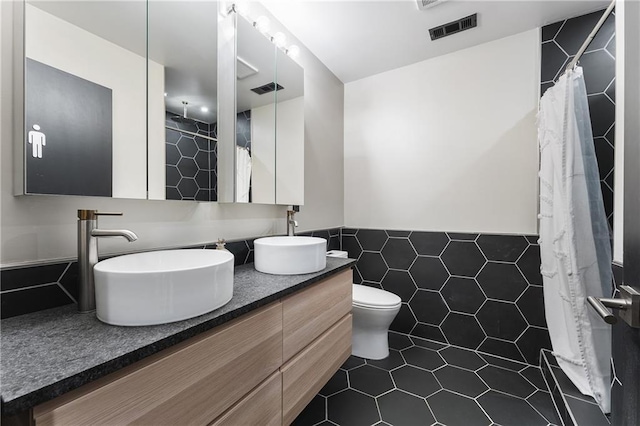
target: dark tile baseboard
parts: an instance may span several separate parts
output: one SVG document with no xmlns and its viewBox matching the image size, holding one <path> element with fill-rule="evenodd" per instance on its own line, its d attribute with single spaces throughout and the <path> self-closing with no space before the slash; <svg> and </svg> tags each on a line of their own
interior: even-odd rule
<svg viewBox="0 0 640 426">
<path fill-rule="evenodd" d="M 548 389 L 551 395 L 554 407 L 563 426 L 579 426 L 583 425 L 598 426 L 611 426 L 608 418 L 601 410 L 593 398 L 583 395 L 575 386 L 558 365 L 556 359 L 549 350 L 542 349 L 540 359 L 540 367 Z"/>
</svg>

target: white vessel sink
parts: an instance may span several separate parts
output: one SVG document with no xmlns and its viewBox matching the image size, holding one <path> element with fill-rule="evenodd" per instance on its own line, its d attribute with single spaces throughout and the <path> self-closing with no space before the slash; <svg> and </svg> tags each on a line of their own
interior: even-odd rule
<svg viewBox="0 0 640 426">
<path fill-rule="evenodd" d="M 271 237 L 261 238 L 254 241 L 254 266 L 257 271 L 277 275 L 289 275 L 310 273 L 320 271 L 326 267 L 326 246 L 327 242 L 324 238 L 296 236 L 280 236 L 278 237 Z"/>
<path fill-rule="evenodd" d="M 228 303 L 232 299 L 233 291 L 234 257 L 228 251 L 212 250 L 186 249 L 182 250 L 168 250 L 119 256 L 98 262 L 94 268 L 96 299 L 96 316 L 102 321 L 109 324 L 127 326 L 153 325 L 178 321 L 194 317 L 214 310 Z"/>
</svg>

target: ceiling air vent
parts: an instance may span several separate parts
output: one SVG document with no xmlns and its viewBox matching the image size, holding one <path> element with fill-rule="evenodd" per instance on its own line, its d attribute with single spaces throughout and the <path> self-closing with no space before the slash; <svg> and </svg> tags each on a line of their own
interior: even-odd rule
<svg viewBox="0 0 640 426">
<path fill-rule="evenodd" d="M 272 82 L 256 88 L 254 88 L 250 90 L 260 95 L 261 95 L 272 92 L 277 89 L 278 90 L 282 90 L 285 88 L 284 87 L 274 82 Z"/>
<path fill-rule="evenodd" d="M 448 0 L 417 0 L 418 9 L 421 10 L 427 9 L 436 6 Z"/>
<path fill-rule="evenodd" d="M 436 40 L 459 32 L 476 27 L 477 25 L 477 13 L 458 20 L 436 27 L 429 29 L 431 40 Z"/>
<path fill-rule="evenodd" d="M 249 63 L 249 62 L 238 56 L 237 59 L 237 79 L 240 80 L 247 78 L 258 73 L 258 68 Z"/>
</svg>

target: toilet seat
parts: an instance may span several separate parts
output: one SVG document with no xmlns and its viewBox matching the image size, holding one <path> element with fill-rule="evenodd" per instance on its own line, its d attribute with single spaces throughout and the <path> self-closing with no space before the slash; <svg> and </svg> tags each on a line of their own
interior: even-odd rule
<svg viewBox="0 0 640 426">
<path fill-rule="evenodd" d="M 362 285 L 354 284 L 353 287 L 353 306 L 371 309 L 378 309 L 382 310 L 398 308 L 401 304 L 401 298 L 393 293 L 383 290 Z"/>
</svg>

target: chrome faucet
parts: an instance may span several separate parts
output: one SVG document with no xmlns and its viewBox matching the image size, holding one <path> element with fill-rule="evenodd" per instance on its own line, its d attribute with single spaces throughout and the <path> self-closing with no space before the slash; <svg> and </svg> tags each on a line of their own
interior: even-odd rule
<svg viewBox="0 0 640 426">
<path fill-rule="evenodd" d="M 120 236 L 125 238 L 130 242 L 136 241 L 138 237 L 134 232 L 127 230 L 103 230 L 97 228 L 97 216 L 102 215 L 121 216 L 123 213 L 117 213 L 99 212 L 95 210 L 78 210 L 78 269 L 79 274 L 78 278 L 79 288 L 78 310 L 81 312 L 90 312 L 94 310 L 96 305 L 95 296 L 95 287 L 93 269 L 98 260 L 98 252 L 97 237 L 105 237 Z"/>
<path fill-rule="evenodd" d="M 287 210 L 287 235 L 290 236 L 295 236 L 295 230 L 298 226 L 298 225 L 297 221 L 293 218 L 295 217 L 296 210 Z"/>
</svg>

